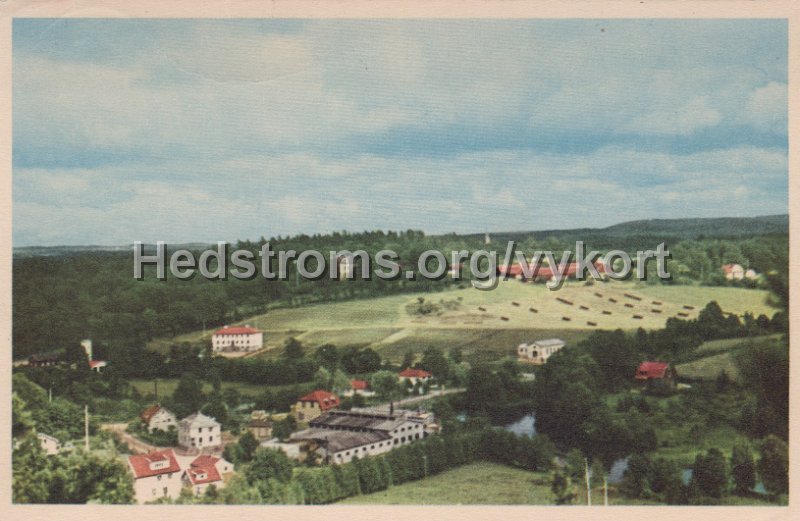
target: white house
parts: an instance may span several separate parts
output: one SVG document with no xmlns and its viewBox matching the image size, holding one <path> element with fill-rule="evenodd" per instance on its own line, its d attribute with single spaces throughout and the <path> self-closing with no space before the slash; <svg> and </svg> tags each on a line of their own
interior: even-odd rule
<svg viewBox="0 0 800 521">
<path fill-rule="evenodd" d="M 222 443 L 221 426 L 216 420 L 198 412 L 183 419 L 178 422 L 178 445 L 188 449 L 195 448 L 199 449 L 220 447 Z"/>
<path fill-rule="evenodd" d="M 550 356 L 565 346 L 565 341 L 555 338 L 536 341 L 530 344 L 526 343 L 520 344 L 517 349 L 517 353 L 520 360 L 539 365 L 546 363 Z"/>
<path fill-rule="evenodd" d="M 143 503 L 153 501 L 163 497 L 174 499 L 179 497 L 183 484 L 181 477 L 181 469 L 172 448 L 163 450 L 151 452 L 147 454 L 132 455 L 128 457 L 128 463 L 134 477 L 134 492 L 137 503 Z"/>
<path fill-rule="evenodd" d="M 212 336 L 212 348 L 214 352 L 256 351 L 263 347 L 263 332 L 247 325 L 230 327 L 226 326 L 214 332 Z"/>
<path fill-rule="evenodd" d="M 194 495 L 199 496 L 205 493 L 206 489 L 213 484 L 217 488 L 223 488 L 225 484 L 225 476 L 234 471 L 234 465 L 223 458 L 207 455 L 201 455 L 192 461 L 184 473 L 183 478 L 185 485 L 190 486 Z"/>
<path fill-rule="evenodd" d="M 61 445 L 60 441 L 56 438 L 52 436 L 42 433 L 37 433 L 37 437 L 41 445 L 41 447 L 48 456 L 58 454 L 61 450 Z"/>
<path fill-rule="evenodd" d="M 177 429 L 177 420 L 175 415 L 165 408 L 159 405 L 154 405 L 141 413 L 140 417 L 150 433 L 156 430 L 167 431 L 171 429 Z"/>
</svg>

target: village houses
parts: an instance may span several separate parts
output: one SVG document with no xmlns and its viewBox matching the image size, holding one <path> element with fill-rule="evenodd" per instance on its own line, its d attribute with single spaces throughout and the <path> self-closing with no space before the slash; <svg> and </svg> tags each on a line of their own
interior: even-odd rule
<svg viewBox="0 0 800 521">
<path fill-rule="evenodd" d="M 292 406 L 292 413 L 298 422 L 307 422 L 314 419 L 324 412 L 338 407 L 340 403 L 339 397 L 334 394 L 324 390 L 316 390 L 299 398 L 296 404 Z"/>
<path fill-rule="evenodd" d="M 259 441 L 269 440 L 272 436 L 272 424 L 266 411 L 262 410 L 255 410 L 251 412 L 251 417 L 246 429 Z"/>
<path fill-rule="evenodd" d="M 157 404 L 144 410 L 140 416 L 141 419 L 148 431 L 151 432 L 158 430 L 165 432 L 177 428 L 177 420 L 175 415 L 165 408 Z"/>
<path fill-rule="evenodd" d="M 530 344 L 526 343 L 520 344 L 517 348 L 518 360 L 536 365 L 541 365 L 546 363 L 550 356 L 561 349 L 565 346 L 565 342 L 561 339 L 553 338 L 551 339 L 538 340 Z"/>
<path fill-rule="evenodd" d="M 197 412 L 183 419 L 178 422 L 178 443 L 180 447 L 187 449 L 213 449 L 221 447 L 222 443 L 222 439 L 221 426 L 216 420 L 201 413 Z"/>
<path fill-rule="evenodd" d="M 725 276 L 726 280 L 742 280 L 746 279 L 751 280 L 757 279 L 758 275 L 754 269 L 746 269 L 741 265 L 734 263 L 730 263 L 722 265 L 722 270 Z"/>
<path fill-rule="evenodd" d="M 144 454 L 132 455 L 128 457 L 128 463 L 134 478 L 134 493 L 137 503 L 143 503 L 156 500 L 163 497 L 175 499 L 179 496 L 183 485 L 180 466 L 173 449 L 167 449 Z"/>
<path fill-rule="evenodd" d="M 228 352 L 250 352 L 260 350 L 263 346 L 263 332 L 248 325 L 231 327 L 226 326 L 214 332 L 212 336 L 212 350 L 217 353 Z"/>
<path fill-rule="evenodd" d="M 207 455 L 201 455 L 194 459 L 185 470 L 182 476 L 185 486 L 190 486 L 194 495 L 199 496 L 203 495 L 208 487 L 212 485 L 219 489 L 224 487 L 227 476 L 234 472 L 234 465 L 223 458 Z"/>
</svg>

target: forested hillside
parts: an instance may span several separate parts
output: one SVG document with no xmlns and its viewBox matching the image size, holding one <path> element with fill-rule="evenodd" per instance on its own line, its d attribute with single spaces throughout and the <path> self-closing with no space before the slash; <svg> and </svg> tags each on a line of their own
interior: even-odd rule
<svg viewBox="0 0 800 521">
<path fill-rule="evenodd" d="M 184 332 L 223 325 L 278 307 L 296 306 L 314 302 L 331 302 L 409 292 L 439 291 L 468 284 L 447 279 L 436 281 L 424 279 L 386 281 L 378 278 L 342 282 L 325 277 L 315 281 L 299 278 L 291 265 L 288 280 L 274 281 L 258 277 L 250 281 L 210 281 L 198 276 L 190 280 L 156 280 L 154 269 L 147 268 L 144 282 L 134 280 L 132 252 L 88 251 L 64 248 L 50 251 L 48 255 L 32 255 L 29 248 L 13 260 L 13 342 L 15 358 L 55 350 L 87 338 L 122 349 L 141 345 L 157 336 L 173 336 Z M 666 265 L 673 276 L 670 281 L 649 280 L 653 283 L 722 285 L 775 285 L 785 287 L 788 258 L 788 233 L 773 234 L 784 227 L 786 216 L 748 219 L 653 221 L 630 223 L 601 230 L 578 230 L 492 235 L 489 249 L 504 251 L 506 238 L 517 240 L 517 248 L 529 253 L 535 250 L 573 250 L 578 239 L 599 250 L 622 249 L 635 253 L 638 248 L 652 249 L 663 240 L 673 255 Z M 430 248 L 444 252 L 485 249 L 484 235 L 454 235 L 426 236 L 423 232 L 411 230 L 403 232 L 371 232 L 270 238 L 272 250 L 322 250 L 363 249 L 372 254 L 387 248 L 398 253 L 403 270 L 414 268 L 419 255 Z M 737 263 L 769 276 L 758 281 L 726 282 L 720 267 L 724 263 Z M 239 242 L 234 246 L 256 252 L 267 239 Z M 741 234 L 747 230 L 770 232 L 764 235 Z M 626 236 L 622 233 L 627 225 L 634 235 Z"/>
</svg>

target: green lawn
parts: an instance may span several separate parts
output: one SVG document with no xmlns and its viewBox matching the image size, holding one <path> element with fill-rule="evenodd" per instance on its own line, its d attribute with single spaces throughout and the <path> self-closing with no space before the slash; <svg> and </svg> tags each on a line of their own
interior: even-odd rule
<svg viewBox="0 0 800 521">
<path fill-rule="evenodd" d="M 777 348 L 785 345 L 782 340 L 782 335 L 768 335 L 766 336 L 749 338 L 716 340 L 703 343 L 697 350 L 697 354 L 702 357 L 692 361 L 676 365 L 676 370 L 680 376 L 693 379 L 714 380 L 719 374 L 723 369 L 731 379 L 738 380 L 740 375 L 734 359 L 738 351 L 757 345 L 770 345 Z"/>
</svg>

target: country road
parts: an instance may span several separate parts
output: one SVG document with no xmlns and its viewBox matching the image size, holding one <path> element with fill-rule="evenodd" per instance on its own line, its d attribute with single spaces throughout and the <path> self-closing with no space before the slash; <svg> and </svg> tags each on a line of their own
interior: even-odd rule
<svg viewBox="0 0 800 521">
<path fill-rule="evenodd" d="M 407 405 L 442 396 L 460 393 L 465 391 L 465 388 L 454 388 L 452 389 L 447 389 L 443 391 L 437 391 L 424 395 L 414 396 L 393 402 L 395 407 Z M 386 409 L 390 409 L 390 403 L 376 405 L 375 408 Z"/>
<path fill-rule="evenodd" d="M 132 453 L 146 453 L 159 449 L 159 447 L 154 446 L 139 439 L 127 432 L 128 423 L 106 423 L 101 425 L 99 429 L 118 434 L 121 441 L 128 446 Z"/>
</svg>

